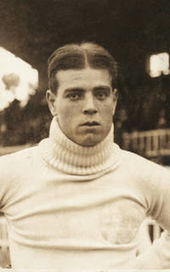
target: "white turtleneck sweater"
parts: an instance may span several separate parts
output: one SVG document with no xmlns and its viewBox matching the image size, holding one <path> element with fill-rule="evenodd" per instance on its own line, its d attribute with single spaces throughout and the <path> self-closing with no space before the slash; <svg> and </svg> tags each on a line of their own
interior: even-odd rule
<svg viewBox="0 0 170 272">
<path fill-rule="evenodd" d="M 72 142 L 62 133 L 54 119 L 51 126 L 49 138 L 45 139 L 37 146 L 9 155 L 4 156 L 0 158 L 0 206 L 8 221 L 9 229 L 9 238 L 12 267 L 16 269 L 53 269 L 60 272 L 88 272 L 111 271 L 115 269 L 133 268 L 150 269 L 170 269 L 170 222 L 170 175 L 168 170 L 135 154 L 120 149 L 113 141 L 113 129 L 104 141 L 94 147 L 82 147 Z M 136 257 L 140 242 L 138 231 L 141 224 L 146 216 L 151 216 L 166 230 L 160 239 L 156 240 L 152 246 L 143 254 Z"/>
</svg>

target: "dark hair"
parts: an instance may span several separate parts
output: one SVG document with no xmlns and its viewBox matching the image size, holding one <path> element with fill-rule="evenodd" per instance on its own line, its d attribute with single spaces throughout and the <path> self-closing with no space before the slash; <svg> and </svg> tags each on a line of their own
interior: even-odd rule
<svg viewBox="0 0 170 272">
<path fill-rule="evenodd" d="M 86 67 L 90 67 L 96 69 L 107 69 L 112 77 L 112 87 L 117 88 L 118 69 L 117 64 L 115 60 L 107 50 L 101 46 L 91 42 L 83 42 L 80 44 L 68 44 L 55 50 L 49 58 L 48 61 L 48 82 L 50 90 L 55 93 L 57 92 L 58 84 L 56 77 L 56 73 L 60 70 L 77 69 L 82 69 Z"/>
</svg>

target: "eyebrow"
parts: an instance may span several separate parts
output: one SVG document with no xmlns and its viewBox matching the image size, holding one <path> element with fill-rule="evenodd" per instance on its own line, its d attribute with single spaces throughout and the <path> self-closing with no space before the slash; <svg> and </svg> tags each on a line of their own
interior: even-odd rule
<svg viewBox="0 0 170 272">
<path fill-rule="evenodd" d="M 84 88 L 74 87 L 70 88 L 65 89 L 64 93 L 65 92 L 80 91 L 81 92 L 85 90 Z M 108 86 L 102 85 L 101 86 L 97 86 L 92 89 L 94 90 L 98 90 L 102 89 L 110 91 L 112 89 Z"/>
<path fill-rule="evenodd" d="M 83 88 L 71 87 L 73 88 L 68 88 L 64 90 L 64 95 L 67 95 L 68 93 L 75 92 L 79 92 L 83 93 L 85 90 Z"/>
<path fill-rule="evenodd" d="M 97 94 L 101 92 L 102 92 L 106 93 L 104 94 L 108 96 L 111 94 L 111 87 L 107 86 L 97 86 L 99 87 L 95 87 L 93 91 L 93 92 Z"/>
<path fill-rule="evenodd" d="M 100 85 L 102 86 L 98 86 L 94 88 L 94 91 L 97 91 L 100 90 L 98 91 L 103 90 L 110 92 L 111 91 L 111 87 L 107 86 L 106 86 Z"/>
<path fill-rule="evenodd" d="M 85 89 L 83 88 L 76 87 L 73 87 L 65 89 L 64 94 L 64 96 L 68 94 L 68 93 L 75 92 L 84 93 L 85 91 Z M 103 90 L 107 92 L 109 94 L 111 90 L 111 87 L 103 85 L 100 85 L 95 87 L 94 86 L 93 91 L 98 91 Z"/>
</svg>

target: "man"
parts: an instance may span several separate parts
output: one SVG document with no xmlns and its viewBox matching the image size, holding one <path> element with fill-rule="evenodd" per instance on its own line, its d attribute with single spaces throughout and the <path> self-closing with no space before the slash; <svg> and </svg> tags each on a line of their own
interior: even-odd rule
<svg viewBox="0 0 170 272">
<path fill-rule="evenodd" d="M 1 209 L 4 213 L 9 223 L 9 238 L 12 267 L 16 269 L 53 269 L 57 271 L 87 271 L 111 271 L 115 269 L 132 268 L 147 269 L 170 269 L 170 175 L 166 169 L 134 154 L 120 149 L 113 141 L 113 130 L 112 119 L 115 111 L 117 100 L 117 66 L 115 61 L 105 49 L 93 43 L 83 43 L 67 45 L 56 50 L 51 56 L 48 63 L 49 89 L 47 93 L 47 99 L 51 113 L 54 117 L 51 124 L 49 138 L 42 140 L 38 146 L 6 156 L 0 158 L 1 192 Z M 138 232 L 140 226 L 146 216 L 152 216 L 165 230 L 161 238 L 156 241 L 145 253 L 137 256 L 140 242 Z"/>
</svg>

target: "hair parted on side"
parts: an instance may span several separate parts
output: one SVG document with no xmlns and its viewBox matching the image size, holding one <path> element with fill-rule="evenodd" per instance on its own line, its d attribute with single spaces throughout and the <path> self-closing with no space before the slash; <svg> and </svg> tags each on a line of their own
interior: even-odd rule
<svg viewBox="0 0 170 272">
<path fill-rule="evenodd" d="M 56 78 L 56 74 L 59 70 L 78 69 L 82 69 L 88 67 L 96 69 L 107 69 L 110 74 L 112 78 L 112 87 L 117 89 L 118 68 L 117 63 L 110 53 L 104 48 L 95 43 L 91 42 L 83 42 L 79 44 L 68 44 L 55 50 L 51 55 L 48 60 L 48 82 L 49 88 L 53 93 L 57 93 L 58 83 Z"/>
</svg>

